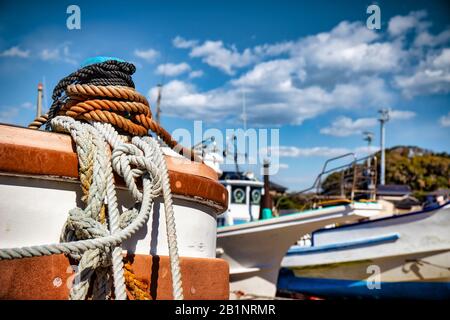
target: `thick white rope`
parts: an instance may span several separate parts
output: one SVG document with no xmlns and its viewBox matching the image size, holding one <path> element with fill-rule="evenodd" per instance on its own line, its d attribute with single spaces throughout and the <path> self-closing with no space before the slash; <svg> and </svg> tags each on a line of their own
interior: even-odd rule
<svg viewBox="0 0 450 320">
<path fill-rule="evenodd" d="M 140 138 L 134 137 L 131 144 L 122 142 L 117 133 L 111 125 L 102 123 L 82 124 L 69 117 L 57 117 L 52 120 L 52 125 L 59 131 L 70 132 L 77 146 L 80 161 L 89 161 L 95 154 L 93 174 L 93 181 L 89 189 L 88 204 L 84 210 L 77 208 L 71 210 L 62 239 L 62 243 L 7 249 L 0 249 L 0 260 L 30 257 L 64 253 L 80 259 L 79 270 L 96 270 L 97 277 L 93 292 L 94 298 L 105 298 L 109 291 L 109 277 L 104 268 L 109 266 L 109 257 L 112 253 L 113 276 L 116 299 L 125 299 L 126 295 L 120 244 L 131 236 L 148 221 L 154 199 L 163 193 L 166 217 L 167 234 L 173 284 L 174 299 L 183 299 L 183 295 L 176 236 L 176 232 L 168 174 L 164 156 L 157 142 L 151 137 Z M 134 199 L 140 203 L 140 211 L 135 208 L 120 215 L 118 208 L 111 163 L 115 171 L 123 177 Z M 71 298 L 82 299 L 86 297 L 90 277 L 93 273 L 83 272 L 83 278 L 71 289 Z M 104 202 L 107 202 L 110 232 L 96 220 Z M 112 147 L 112 162 L 108 160 L 105 139 Z M 143 181 L 143 193 L 138 190 L 135 180 L 140 176 Z"/>
<path fill-rule="evenodd" d="M 132 144 L 126 146 L 137 146 L 138 148 L 132 150 L 136 155 L 143 151 L 144 158 L 148 158 L 152 159 L 152 163 L 155 163 L 160 172 L 159 176 L 162 181 L 162 190 L 164 202 L 166 223 L 166 232 L 167 236 L 173 288 L 173 296 L 175 300 L 184 300 L 183 292 L 176 234 L 176 230 L 169 176 L 167 167 L 163 153 L 157 141 L 152 138 L 148 137 L 132 137 Z M 122 149 L 118 147 L 126 145 L 121 142 L 115 129 L 109 124 L 96 122 L 92 124 L 105 138 L 109 143 L 113 149 L 112 161 L 114 168 L 117 172 L 123 172 L 123 168 L 130 168 L 122 154 Z M 129 179 L 126 183 L 128 188 L 136 193 L 137 197 L 140 193 L 135 184 L 134 179 Z M 133 162 L 143 158 L 137 157 L 132 159 Z M 154 172 L 154 167 L 148 172 Z M 134 174 L 139 174 L 139 172 L 134 172 Z M 133 174 L 123 175 L 130 176 Z"/>
</svg>

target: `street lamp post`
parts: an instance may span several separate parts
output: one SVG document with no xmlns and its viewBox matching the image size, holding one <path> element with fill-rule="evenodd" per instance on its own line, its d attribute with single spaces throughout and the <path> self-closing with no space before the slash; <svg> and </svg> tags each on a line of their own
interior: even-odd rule
<svg viewBox="0 0 450 320">
<path fill-rule="evenodd" d="M 381 109 L 380 111 L 379 109 L 380 116 L 378 120 L 380 121 L 380 147 L 381 151 L 380 178 L 380 184 L 383 185 L 385 184 L 385 123 L 390 120 L 389 119 L 389 110 L 387 109 Z"/>
</svg>

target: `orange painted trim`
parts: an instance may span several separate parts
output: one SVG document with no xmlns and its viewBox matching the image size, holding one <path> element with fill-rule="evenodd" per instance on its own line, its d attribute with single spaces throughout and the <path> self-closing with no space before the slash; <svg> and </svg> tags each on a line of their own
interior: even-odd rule
<svg viewBox="0 0 450 320">
<path fill-rule="evenodd" d="M 69 291 L 69 287 L 75 277 L 68 258 L 64 254 L 57 255 L 0 261 L 0 299 L 21 300 L 67 300 Z M 225 260 L 204 258 L 180 257 L 180 265 L 185 299 L 192 300 L 224 300 L 229 298 L 229 265 Z M 149 285 L 149 292 L 152 300 L 173 300 L 169 258 L 164 256 L 134 255 L 131 263 L 133 272 L 139 280 Z"/>
<path fill-rule="evenodd" d="M 16 174 L 53 176 L 61 177 L 78 178 L 78 160 L 74 143 L 69 135 L 42 131 L 0 124 L 0 172 Z M 171 186 L 174 194 L 201 199 L 213 202 L 222 212 L 226 210 L 228 203 L 228 194 L 226 188 L 218 183 L 216 171 L 202 163 L 193 162 L 188 159 L 166 156 L 166 162 L 168 167 Z M 124 185 L 122 178 L 116 177 L 118 185 Z"/>
</svg>

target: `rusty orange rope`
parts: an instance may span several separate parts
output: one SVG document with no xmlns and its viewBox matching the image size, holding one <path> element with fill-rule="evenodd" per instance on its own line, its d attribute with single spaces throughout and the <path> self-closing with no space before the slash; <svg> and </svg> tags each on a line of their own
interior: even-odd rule
<svg viewBox="0 0 450 320">
<path fill-rule="evenodd" d="M 149 286 L 143 282 L 139 280 L 133 272 L 131 268 L 131 263 L 127 261 L 124 265 L 124 275 L 127 289 L 132 297 L 137 300 L 151 300 L 149 290 Z"/>
<path fill-rule="evenodd" d="M 48 114 L 44 114 L 34 119 L 28 126 L 28 128 L 35 129 L 39 129 L 43 124 L 47 122 L 48 118 Z"/>
<path fill-rule="evenodd" d="M 116 86 L 100 86 L 85 84 L 74 84 L 67 86 L 66 91 L 69 98 L 59 111 L 57 115 L 64 115 L 83 120 L 109 123 L 119 129 L 134 136 L 140 136 L 147 135 L 149 130 L 153 132 L 158 136 L 171 148 L 177 152 L 192 160 L 202 161 L 192 150 L 182 146 L 162 127 L 153 119 L 149 104 L 146 98 L 130 87 Z M 29 128 L 38 129 L 41 125 L 47 121 L 49 116 L 45 115 L 34 120 L 29 126 Z"/>
</svg>

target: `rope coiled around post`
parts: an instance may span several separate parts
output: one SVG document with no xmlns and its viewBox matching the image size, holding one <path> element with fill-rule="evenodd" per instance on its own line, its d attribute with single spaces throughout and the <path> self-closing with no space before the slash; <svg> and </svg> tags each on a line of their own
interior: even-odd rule
<svg viewBox="0 0 450 320">
<path fill-rule="evenodd" d="M 64 78 L 56 85 L 52 96 L 53 102 L 48 114 L 38 117 L 28 127 L 38 130 L 44 123 L 47 130 L 62 131 L 71 134 L 77 146 L 80 168 L 79 172 L 83 195 L 82 199 L 86 204 L 85 209 L 75 208 L 70 213 L 61 240 L 65 246 L 54 245 L 20 248 L 8 252 L 3 257 L 51 254 L 59 251 L 70 255 L 80 263 L 77 275 L 80 281 L 71 289 L 71 298 L 77 299 L 86 297 L 91 277 L 95 273 L 93 297 L 98 298 L 108 296 L 110 279 L 108 270 L 112 265 L 115 294 L 116 299 L 125 299 L 125 288 L 120 244 L 124 238 L 111 238 L 110 235 L 120 235 L 140 217 L 145 198 L 150 196 L 144 192 L 140 193 L 135 180 L 140 177 L 145 181 L 144 177 L 148 177 L 152 184 L 159 186 L 158 193 L 149 192 L 152 199 L 162 193 L 165 205 L 167 233 L 175 300 L 183 298 L 171 195 L 166 164 L 157 142 L 148 136 L 148 130 L 154 131 L 170 148 L 193 160 L 201 160 L 193 151 L 178 144 L 165 129 L 153 120 L 149 104 L 146 98 L 136 91 L 131 76 L 135 71 L 134 65 L 123 61 L 107 60 L 107 61 L 86 66 Z M 120 214 L 118 210 L 112 171 L 113 169 L 123 178 L 137 204 L 141 203 L 140 210 L 136 207 Z M 135 136 L 130 143 L 123 143 L 114 127 L 123 134 Z M 107 160 L 106 143 L 112 147 L 111 161 Z M 95 242 L 96 239 L 107 239 L 108 244 Z M 84 245 L 74 247 L 73 242 Z M 88 269 L 96 271 L 83 272 Z M 83 123 L 72 119 L 85 121 Z"/>
<path fill-rule="evenodd" d="M 129 238 L 147 222 L 155 198 L 163 194 L 166 211 L 166 220 L 173 285 L 174 299 L 183 299 L 175 227 L 169 183 L 164 156 L 157 141 L 150 137 L 133 137 L 131 143 L 123 143 L 117 132 L 110 124 L 95 122 L 88 124 L 79 122 L 69 117 L 58 116 L 51 121 L 53 130 L 70 133 L 77 147 L 77 152 L 80 162 L 93 161 L 92 181 L 87 194 L 87 205 L 85 209 L 75 208 L 70 212 L 59 243 L 18 248 L 0 249 L 0 260 L 40 256 L 65 253 L 80 261 L 75 278 L 79 280 L 71 288 L 70 299 L 85 299 L 89 288 L 89 281 L 95 270 L 97 276 L 93 291 L 93 298 L 104 298 L 110 295 L 109 275 L 107 271 L 112 265 L 115 299 L 126 299 L 121 250 L 121 243 Z M 118 175 L 122 176 L 136 203 L 132 209 L 121 214 L 118 209 L 116 192 L 112 173 L 113 168 Z M 100 213 L 105 202 L 108 210 L 108 224 L 99 221 Z M 137 188 L 136 179 L 142 179 L 142 192 Z M 111 159 L 108 158 L 107 143 L 112 147 Z"/>
<path fill-rule="evenodd" d="M 28 127 L 34 129 L 39 129 L 44 123 L 47 130 L 51 129 L 50 121 L 58 115 L 66 115 L 76 119 L 109 123 L 128 134 L 141 136 L 148 135 L 149 129 L 163 140 L 166 144 L 180 154 L 190 159 L 201 162 L 201 158 L 192 150 L 181 145 L 162 127 L 153 119 L 147 99 L 136 91 L 131 76 L 136 70 L 133 64 L 114 60 L 107 61 L 86 66 L 59 81 L 54 90 L 52 96 L 53 102 L 48 113 L 35 119 Z"/>
</svg>

